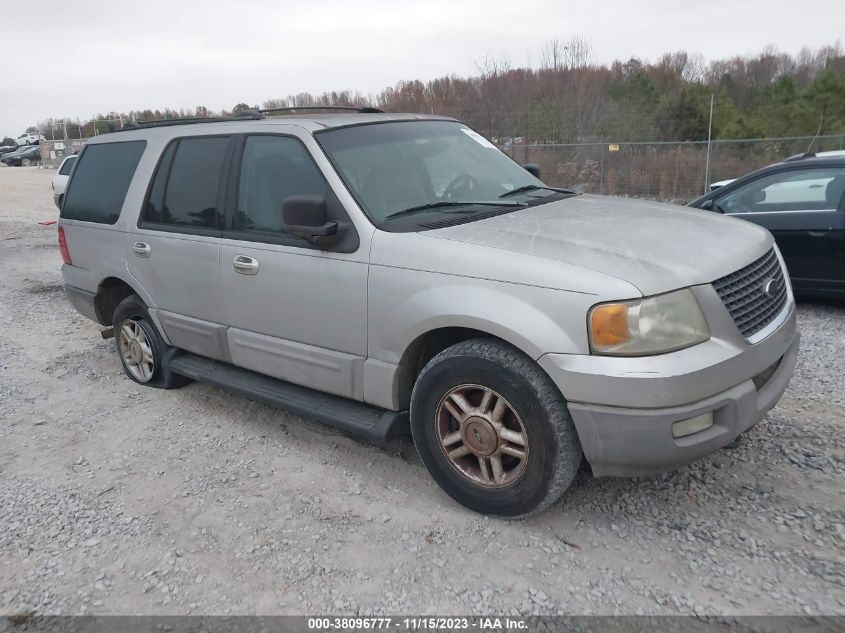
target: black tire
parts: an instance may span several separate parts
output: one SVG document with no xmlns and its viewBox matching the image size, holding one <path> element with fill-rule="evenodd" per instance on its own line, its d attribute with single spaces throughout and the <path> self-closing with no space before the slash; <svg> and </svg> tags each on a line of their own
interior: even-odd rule
<svg viewBox="0 0 845 633">
<path fill-rule="evenodd" d="M 165 389 L 177 388 L 189 383 L 191 379 L 166 371 L 162 365 L 162 360 L 167 352 L 172 349 L 163 340 L 149 315 L 145 303 L 136 295 L 130 295 L 120 302 L 115 310 L 113 318 L 114 337 L 117 353 L 125 373 L 130 379 L 139 384 L 150 387 Z M 122 350 L 122 341 L 121 328 L 126 325 L 131 328 L 137 326 L 141 333 L 144 341 L 149 345 L 152 360 L 150 364 L 152 368 L 149 379 L 144 379 L 137 376 L 129 366 Z"/>
<path fill-rule="evenodd" d="M 413 388 L 410 412 L 411 431 L 419 456 L 431 475 L 447 493 L 460 503 L 480 513 L 518 518 L 541 512 L 559 499 L 575 478 L 582 460 L 582 452 L 575 428 L 561 393 L 548 376 L 531 358 L 508 344 L 490 339 L 473 339 L 453 345 L 437 355 L 424 367 Z M 441 403 L 450 391 L 462 385 L 477 385 L 492 390 L 507 401 L 520 422 L 527 440 L 525 465 L 514 481 L 506 485 L 490 487 L 474 481 L 456 467 L 441 444 L 438 417 Z"/>
</svg>

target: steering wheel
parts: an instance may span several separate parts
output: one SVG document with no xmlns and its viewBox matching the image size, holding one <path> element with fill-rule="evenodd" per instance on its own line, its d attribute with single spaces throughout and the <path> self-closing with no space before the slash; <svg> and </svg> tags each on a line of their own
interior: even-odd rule
<svg viewBox="0 0 845 633">
<path fill-rule="evenodd" d="M 460 193 L 468 193 L 477 188 L 480 182 L 475 177 L 467 173 L 465 173 L 458 176 L 451 181 L 445 189 L 441 197 L 444 199 L 451 199 Z"/>
</svg>

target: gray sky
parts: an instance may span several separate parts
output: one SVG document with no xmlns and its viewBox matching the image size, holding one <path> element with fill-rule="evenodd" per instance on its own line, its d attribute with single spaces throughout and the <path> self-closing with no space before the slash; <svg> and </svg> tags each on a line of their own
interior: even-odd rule
<svg viewBox="0 0 845 633">
<path fill-rule="evenodd" d="M 707 60 L 757 52 L 770 43 L 789 53 L 833 43 L 844 33 L 845 3 L 841 0 L 655 0 L 648 2 L 637 0 L 451 0 L 367 0 L 363 2 L 332 0 L 139 0 L 0 0 L 0 25 L 4 34 L 3 60 L 0 64 L 0 86 L 13 92 L 0 97 L 0 135 L 18 136 L 26 126 L 49 117 L 89 117 L 98 112 L 205 106 L 213 109 L 230 108 L 241 100 L 250 104 L 294 93 L 349 89 L 372 94 L 403 79 L 429 79 L 448 74 L 473 75 L 476 62 L 484 57 L 507 58 L 514 67 L 538 62 L 544 41 L 581 35 L 591 42 L 594 62 L 635 57 L 652 61 L 665 52 L 680 50 L 702 54 Z"/>
</svg>

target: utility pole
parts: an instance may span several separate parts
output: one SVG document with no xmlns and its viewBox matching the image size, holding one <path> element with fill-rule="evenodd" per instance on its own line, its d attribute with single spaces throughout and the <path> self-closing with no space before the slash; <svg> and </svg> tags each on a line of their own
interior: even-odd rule
<svg viewBox="0 0 845 633">
<path fill-rule="evenodd" d="M 711 93 L 710 106 L 707 147 L 706 164 L 705 174 L 704 191 L 703 193 L 707 194 L 710 184 L 710 168 L 711 162 L 712 140 L 712 128 L 714 105 L 714 94 Z"/>
</svg>

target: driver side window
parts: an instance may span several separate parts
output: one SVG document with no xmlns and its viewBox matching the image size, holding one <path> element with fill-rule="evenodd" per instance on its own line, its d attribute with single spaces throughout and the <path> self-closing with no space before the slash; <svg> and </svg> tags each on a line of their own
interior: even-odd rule
<svg viewBox="0 0 845 633">
<path fill-rule="evenodd" d="M 716 198 L 714 202 L 724 213 L 750 213 L 813 210 L 820 211 L 838 209 L 845 193 L 845 168 L 809 168 L 779 172 L 756 179 L 721 197 Z"/>
<path fill-rule="evenodd" d="M 290 137 L 265 135 L 248 137 L 245 143 L 241 167 L 238 193 L 237 230 L 249 232 L 265 233 L 278 236 L 287 234 L 282 217 L 282 202 L 286 197 L 310 194 L 325 196 L 327 184 L 307 150 L 298 139 Z"/>
</svg>

